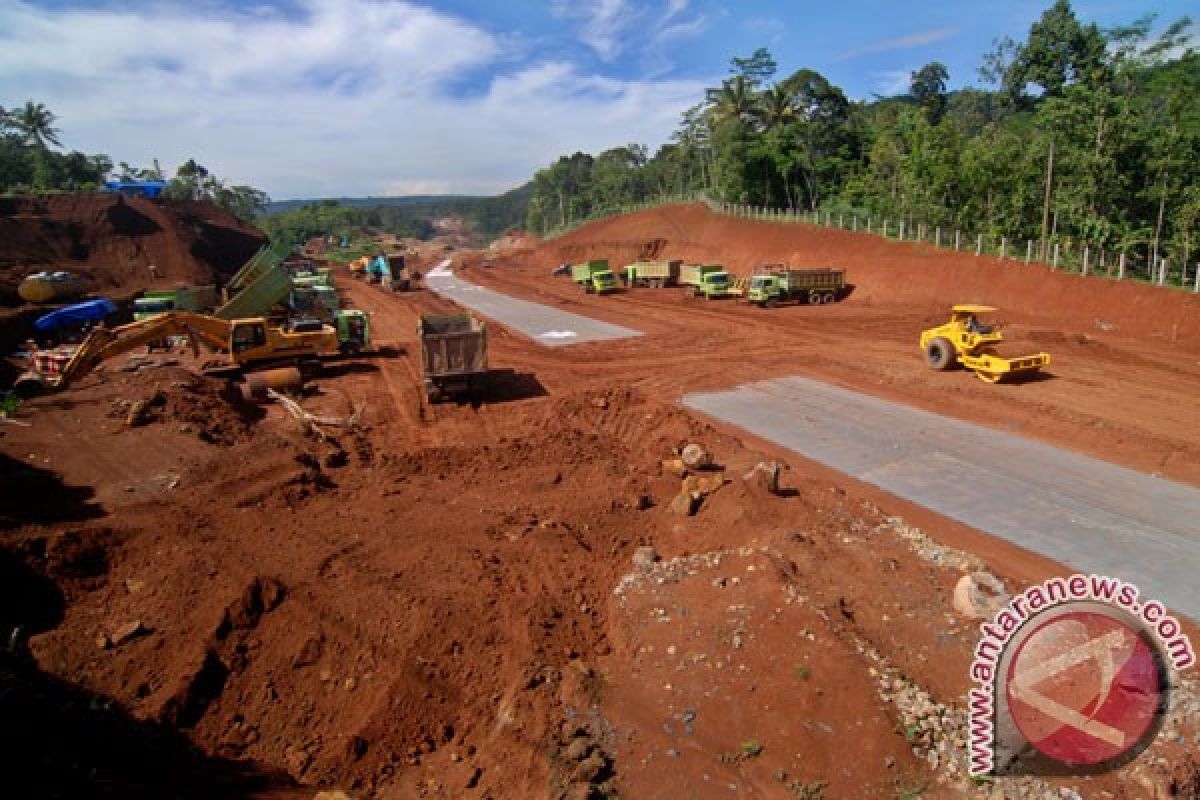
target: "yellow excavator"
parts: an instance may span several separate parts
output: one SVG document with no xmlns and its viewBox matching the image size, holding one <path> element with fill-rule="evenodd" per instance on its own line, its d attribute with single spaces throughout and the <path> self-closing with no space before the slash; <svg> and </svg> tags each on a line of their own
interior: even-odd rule
<svg viewBox="0 0 1200 800">
<path fill-rule="evenodd" d="M 307 321 L 293 329 L 272 327 L 264 317 L 229 321 L 206 315 L 179 311 L 165 313 L 114 328 L 97 328 L 92 330 L 49 387 L 60 390 L 89 372 L 100 362 L 169 336 L 186 335 L 195 349 L 199 341 L 214 350 L 228 353 L 231 365 L 244 368 L 264 366 L 271 363 L 304 361 L 340 351 L 336 328 L 313 321 Z"/>
<path fill-rule="evenodd" d="M 1027 376 L 1038 371 L 1050 363 L 1050 356 L 1043 352 L 1016 357 L 1004 357 L 997 354 L 993 346 L 1003 341 L 1004 335 L 993 325 L 987 325 L 979 320 L 979 316 L 995 312 L 995 308 L 983 305 L 960 304 L 952 307 L 950 320 L 946 324 L 923 331 L 920 336 L 920 346 L 925 355 L 928 366 L 935 370 L 948 370 L 959 365 L 974 372 L 983 382 L 996 383 L 1014 376 Z"/>
</svg>

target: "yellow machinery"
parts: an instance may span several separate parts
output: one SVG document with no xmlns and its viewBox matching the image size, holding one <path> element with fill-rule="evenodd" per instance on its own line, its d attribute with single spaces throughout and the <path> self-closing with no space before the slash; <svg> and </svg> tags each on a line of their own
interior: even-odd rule
<svg viewBox="0 0 1200 800">
<path fill-rule="evenodd" d="M 1005 339 L 1002 334 L 992 326 L 981 323 L 977 316 L 994 312 L 994 308 L 989 306 L 964 304 L 952 306 L 951 320 L 943 325 L 923 331 L 920 337 L 920 345 L 930 367 L 936 370 L 948 370 L 958 365 L 973 371 L 982 381 L 996 383 L 1010 376 L 1034 373 L 1050 363 L 1050 356 L 1044 352 L 1012 358 L 1002 357 L 995 352 L 994 346 Z"/>
<path fill-rule="evenodd" d="M 336 328 L 313 321 L 294 331 L 270 326 L 264 317 L 229 321 L 190 312 L 168 312 L 111 329 L 99 328 L 93 330 L 63 368 L 53 387 L 64 388 L 74 380 L 90 372 L 98 363 L 149 343 L 174 335 L 187 335 L 195 345 L 198 340 L 215 350 L 227 352 L 233 364 L 239 366 L 259 366 L 269 362 L 296 361 L 338 352 L 339 344 Z"/>
</svg>

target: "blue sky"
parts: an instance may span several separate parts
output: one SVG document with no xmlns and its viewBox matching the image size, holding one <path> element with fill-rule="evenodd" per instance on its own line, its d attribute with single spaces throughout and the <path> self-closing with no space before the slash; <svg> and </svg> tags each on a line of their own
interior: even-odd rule
<svg viewBox="0 0 1200 800">
<path fill-rule="evenodd" d="M 192 156 L 227 180 L 259 186 L 278 199 L 313 196 L 499 192 L 520 183 L 560 154 L 641 141 L 654 149 L 668 138 L 681 112 L 727 73 L 729 59 L 766 45 L 778 61 L 781 78 L 802 67 L 817 69 L 854 99 L 905 91 L 910 72 L 935 59 L 948 65 L 952 87 L 977 84 L 976 68 L 996 36 L 1022 38 L 1051 0 L 914 0 L 902 3 L 879 0 L 730 2 L 726 0 L 439 0 L 44 0 L 0 0 L 0 105 L 11 107 L 33 97 L 57 112 L 67 146 L 144 166 L 156 157 L 169 168 Z M 1191 10 L 1184 0 L 1150 2 L 1079 0 L 1073 5 L 1080 18 L 1108 26 L 1157 12 L 1159 27 Z"/>
</svg>

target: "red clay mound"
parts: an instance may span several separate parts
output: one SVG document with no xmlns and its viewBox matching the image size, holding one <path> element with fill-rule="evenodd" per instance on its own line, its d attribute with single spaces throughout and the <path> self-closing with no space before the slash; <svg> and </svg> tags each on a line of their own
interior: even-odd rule
<svg viewBox="0 0 1200 800">
<path fill-rule="evenodd" d="M 718 215 L 699 204 L 666 207 L 598 221 L 543 245 L 534 256 L 542 267 L 591 257 L 608 258 L 617 266 L 644 257 L 680 258 L 693 261 L 720 261 L 735 272 L 746 274 L 757 264 L 783 261 L 795 266 L 840 266 L 848 269 L 848 280 L 856 286 L 851 300 L 864 304 L 903 304 L 921 312 L 942 312 L 952 303 L 986 303 L 1000 307 L 1004 318 L 1082 330 L 1115 330 L 1125 336 L 1161 339 L 1190 351 L 1200 351 L 1200 296 L 1180 291 L 1051 271 L 1048 267 L 936 249 L 928 245 L 891 243 L 877 236 L 801 224 L 761 222 Z"/>
<path fill-rule="evenodd" d="M 15 289 L 26 275 L 45 269 L 69 270 L 85 278 L 90 291 L 116 295 L 127 294 L 147 287 L 220 282 L 235 271 L 266 242 L 263 234 L 210 203 L 129 198 L 114 193 L 85 194 L 0 198 L 0 305 L 20 305 Z M 156 266 L 156 278 L 147 267 Z"/>
</svg>

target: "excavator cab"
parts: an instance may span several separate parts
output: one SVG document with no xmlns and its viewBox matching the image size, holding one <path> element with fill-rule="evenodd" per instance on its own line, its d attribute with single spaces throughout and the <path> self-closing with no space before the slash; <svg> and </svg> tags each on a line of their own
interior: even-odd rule
<svg viewBox="0 0 1200 800">
<path fill-rule="evenodd" d="M 265 346 L 267 342 L 266 320 L 241 320 L 232 322 L 231 341 L 231 352 L 235 356 L 244 352 Z"/>
</svg>

